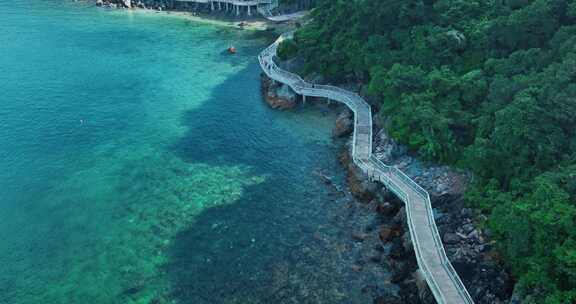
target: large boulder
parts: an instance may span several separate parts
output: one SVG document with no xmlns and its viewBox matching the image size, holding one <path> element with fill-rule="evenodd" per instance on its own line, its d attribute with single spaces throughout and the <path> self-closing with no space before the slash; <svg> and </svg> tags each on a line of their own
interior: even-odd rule
<svg viewBox="0 0 576 304">
<path fill-rule="evenodd" d="M 380 240 L 384 243 L 386 243 L 390 241 L 395 237 L 397 236 L 397 232 L 391 227 L 387 225 L 383 225 L 382 227 L 381 225 L 379 232 L 379 236 Z"/>
<path fill-rule="evenodd" d="M 289 102 L 295 103 L 297 99 L 297 95 L 288 85 L 282 84 L 278 89 L 276 93 L 277 93 L 278 98 L 283 99 Z"/>
<path fill-rule="evenodd" d="M 350 191 L 358 200 L 362 202 L 367 203 L 371 202 L 376 197 L 380 187 L 378 183 L 370 181 L 367 175 L 362 172 L 356 165 L 353 161 L 351 156 L 348 150 L 346 150 L 341 153 L 340 158 L 342 165 L 346 168 L 347 172 L 347 183 L 349 187 Z"/>
<path fill-rule="evenodd" d="M 354 124 L 350 111 L 347 110 L 340 114 L 336 121 L 335 127 L 333 130 L 333 136 L 338 138 L 347 136 L 351 134 L 353 132 Z"/>
<path fill-rule="evenodd" d="M 377 212 L 385 216 L 391 216 L 395 215 L 398 209 L 397 206 L 396 206 L 391 203 L 387 201 L 383 203 L 378 205 L 377 210 Z"/>
<path fill-rule="evenodd" d="M 262 77 L 262 91 L 265 100 L 272 108 L 281 110 L 285 110 L 294 108 L 297 104 L 297 95 L 289 86 L 272 81 L 271 79 L 264 75 Z"/>
</svg>

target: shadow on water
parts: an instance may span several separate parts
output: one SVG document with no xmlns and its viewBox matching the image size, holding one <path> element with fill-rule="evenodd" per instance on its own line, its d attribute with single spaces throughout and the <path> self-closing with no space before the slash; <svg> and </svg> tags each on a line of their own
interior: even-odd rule
<svg viewBox="0 0 576 304">
<path fill-rule="evenodd" d="M 281 203 L 290 203 L 289 198 L 273 202 L 270 193 L 261 190 L 262 185 L 248 190 L 242 199 L 234 205 L 211 209 L 201 214 L 192 227 L 178 234 L 169 254 L 170 260 L 167 270 L 171 277 L 173 290 L 172 296 L 183 303 L 267 303 L 285 296 L 297 297 L 301 294 L 300 288 L 321 287 L 319 280 L 324 280 L 326 285 L 330 284 L 331 275 L 317 276 L 317 271 L 321 267 L 316 256 L 304 256 L 299 249 L 303 246 L 312 246 L 313 240 L 311 236 L 316 227 L 311 218 L 319 215 L 293 214 L 289 208 L 281 208 Z M 298 273 L 294 271 L 294 281 L 289 282 L 288 272 L 299 264 L 301 268 Z M 269 183 L 264 188 L 271 190 L 275 186 Z M 299 303 L 305 302 L 306 298 L 301 298 Z M 302 267 L 308 267 L 306 272 Z"/>
<path fill-rule="evenodd" d="M 201 107 L 186 113 L 183 118 L 183 124 L 189 128 L 189 132 L 172 146 L 173 152 L 182 159 L 191 162 L 199 162 L 216 165 L 231 164 L 242 164 L 252 166 L 260 171 L 283 168 L 297 169 L 328 157 L 334 158 L 335 146 L 314 138 L 306 141 L 297 136 L 303 133 L 292 132 L 288 127 L 295 126 L 301 128 L 301 132 L 313 132 L 309 128 L 315 128 L 309 121 L 307 126 L 296 123 L 283 124 L 294 118 L 298 119 L 298 115 L 293 113 L 282 113 L 268 108 L 263 102 L 259 88 L 259 67 L 255 64 L 250 64 L 247 68 L 228 79 L 216 89 L 212 97 L 204 102 Z"/>
<path fill-rule="evenodd" d="M 240 199 L 233 204 L 208 209 L 199 214 L 192 225 L 179 232 L 168 251 L 169 261 L 164 268 L 171 282 L 170 297 L 180 303 L 304 303 L 369 303 L 373 297 L 366 290 L 366 280 L 383 280 L 381 272 L 376 276 L 352 272 L 349 266 L 355 262 L 354 245 L 349 236 L 350 227 L 360 224 L 373 225 L 374 217 L 370 211 L 350 208 L 353 203 L 350 197 L 334 189 L 343 186 L 343 176 L 336 158 L 337 146 L 312 138 L 302 140 L 300 135 L 319 127 L 297 119 L 297 114 L 273 111 L 263 104 L 258 88 L 259 70 L 256 64 L 252 64 L 219 86 L 211 97 L 199 108 L 185 114 L 183 122 L 189 129 L 188 133 L 172 146 L 173 152 L 187 162 L 200 162 L 212 165 L 248 165 L 258 174 L 267 176 L 266 182 L 245 189 Z M 316 169 L 335 175 L 336 187 L 324 185 L 313 173 Z M 295 131 L 289 127 L 303 128 Z M 358 214 L 364 216 L 359 221 Z"/>
<path fill-rule="evenodd" d="M 375 264 L 366 266 L 366 272 L 355 272 L 351 266 L 357 263 L 366 263 L 362 259 L 372 253 L 375 248 L 369 248 L 351 239 L 350 232 L 358 226 L 375 228 L 377 224 L 370 209 L 355 209 L 349 199 L 322 188 L 307 197 L 293 187 L 280 187 L 271 181 L 257 186 L 250 186 L 236 203 L 206 210 L 197 217 L 193 225 L 178 233 L 168 252 L 169 262 L 164 268 L 171 282 L 170 298 L 180 303 L 200 304 L 239 303 L 370 303 L 381 290 L 381 286 L 387 279 L 385 269 Z"/>
</svg>

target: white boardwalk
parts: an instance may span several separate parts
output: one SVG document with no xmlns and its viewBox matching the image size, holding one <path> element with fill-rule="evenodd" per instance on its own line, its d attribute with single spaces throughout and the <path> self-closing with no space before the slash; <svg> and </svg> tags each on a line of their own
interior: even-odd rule
<svg viewBox="0 0 576 304">
<path fill-rule="evenodd" d="M 278 6 L 278 0 L 172 0 L 175 2 L 193 3 L 200 4 L 209 4 L 212 11 L 218 10 L 223 11 L 227 11 L 231 10 L 236 12 L 237 15 L 240 15 L 241 8 L 246 10 L 247 15 L 250 16 L 252 15 L 252 9 L 254 9 L 265 17 L 267 18 L 272 16 L 271 10 Z"/>
<path fill-rule="evenodd" d="M 441 304 L 473 304 L 473 301 L 447 257 L 435 223 L 429 194 L 411 179 L 398 169 L 384 164 L 372 155 L 372 115 L 370 106 L 357 94 L 333 86 L 313 85 L 306 82 L 297 75 L 280 69 L 273 60 L 279 43 L 290 33 L 281 37 L 259 55 L 259 61 L 263 70 L 271 79 L 289 85 L 295 92 L 304 96 L 325 97 L 345 104 L 355 113 L 352 153 L 354 161 L 371 179 L 382 183 L 393 192 L 405 203 L 409 228 L 419 268 L 423 274 L 437 302 Z"/>
<path fill-rule="evenodd" d="M 305 11 L 299 11 L 299 12 L 281 15 L 273 15 L 272 11 L 279 6 L 278 0 L 169 0 L 169 1 L 181 3 L 191 3 L 205 5 L 210 5 L 211 11 L 231 11 L 236 13 L 236 15 L 240 15 L 241 11 L 246 13 L 248 16 L 252 16 L 254 10 L 270 21 L 279 23 L 293 20 L 301 18 L 308 13 Z"/>
<path fill-rule="evenodd" d="M 276 16 L 268 15 L 264 15 L 265 18 L 271 21 L 276 22 L 284 22 L 293 20 L 298 19 L 303 17 L 308 13 L 305 11 L 301 11 L 303 12 L 299 12 L 288 14 L 280 15 Z"/>
</svg>

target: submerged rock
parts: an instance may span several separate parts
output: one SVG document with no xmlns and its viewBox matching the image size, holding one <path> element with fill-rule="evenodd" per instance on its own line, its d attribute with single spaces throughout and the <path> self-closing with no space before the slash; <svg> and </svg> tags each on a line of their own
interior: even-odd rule
<svg viewBox="0 0 576 304">
<path fill-rule="evenodd" d="M 392 240 L 393 237 L 396 237 L 396 234 L 392 227 L 388 226 L 385 225 L 380 228 L 379 234 L 380 240 L 384 243 L 386 243 Z"/>
<path fill-rule="evenodd" d="M 352 237 L 355 241 L 359 241 L 360 242 L 365 240 L 368 236 L 366 233 L 358 232 L 354 232 L 353 234 L 352 232 Z"/>
<path fill-rule="evenodd" d="M 385 216 L 392 216 L 397 212 L 398 208 L 389 202 L 384 202 L 383 204 L 379 204 L 377 208 L 377 211 L 381 214 Z"/>
</svg>

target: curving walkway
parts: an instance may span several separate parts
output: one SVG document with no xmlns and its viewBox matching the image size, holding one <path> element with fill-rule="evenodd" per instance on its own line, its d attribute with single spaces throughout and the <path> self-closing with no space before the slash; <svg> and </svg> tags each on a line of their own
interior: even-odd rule
<svg viewBox="0 0 576 304">
<path fill-rule="evenodd" d="M 437 302 L 441 304 L 474 303 L 462 282 L 447 257 L 435 223 L 432 206 L 428 192 L 421 187 L 401 171 L 395 167 L 385 165 L 372 154 L 372 116 L 371 107 L 357 94 L 332 86 L 309 84 L 297 75 L 280 69 L 274 62 L 278 45 L 283 40 L 290 37 L 291 33 L 282 36 L 260 54 L 259 59 L 260 65 L 267 76 L 274 80 L 288 85 L 297 93 L 303 96 L 325 97 L 345 104 L 355 113 L 352 151 L 353 160 L 371 179 L 382 183 L 393 192 L 405 203 L 408 223 L 411 237 L 420 270 L 424 276 Z"/>
</svg>

